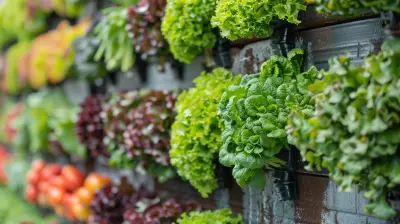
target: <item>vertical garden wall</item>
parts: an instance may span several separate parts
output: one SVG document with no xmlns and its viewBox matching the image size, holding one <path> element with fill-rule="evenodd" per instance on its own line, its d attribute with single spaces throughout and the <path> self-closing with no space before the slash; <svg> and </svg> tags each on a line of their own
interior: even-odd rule
<svg viewBox="0 0 400 224">
<path fill-rule="evenodd" d="M 308 1 L 156 0 L 125 1 L 111 0 L 49 1 L 5 0 L 0 3 L 0 129 L 0 191 L 13 196 L 5 199 L 29 215 L 19 217 L 4 206 L 0 209 L 0 223 L 76 223 L 105 224 L 194 223 L 211 224 L 336 223 L 340 224 L 355 223 L 378 224 L 399 222 L 400 159 L 399 154 L 400 92 L 399 1 Z M 7 18 L 17 18 L 8 25 Z"/>
</svg>

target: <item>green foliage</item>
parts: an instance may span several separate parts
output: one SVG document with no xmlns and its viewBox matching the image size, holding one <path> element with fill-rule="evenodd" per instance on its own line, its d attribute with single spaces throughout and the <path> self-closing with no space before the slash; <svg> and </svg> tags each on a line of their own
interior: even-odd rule
<svg viewBox="0 0 400 224">
<path fill-rule="evenodd" d="M 127 8 L 121 7 L 113 7 L 103 10 L 103 13 L 105 16 L 97 26 L 94 32 L 101 43 L 99 48 L 95 56 L 96 61 L 104 60 L 107 66 L 108 70 L 120 69 L 123 71 L 128 71 L 133 65 L 135 60 L 133 44 L 131 37 L 130 39 L 126 28 L 127 22 Z"/>
<path fill-rule="evenodd" d="M 23 195 L 27 185 L 26 176 L 27 173 L 30 169 L 31 163 L 30 158 L 24 157 L 20 157 L 20 155 L 13 154 L 15 155 L 12 160 L 12 161 L 6 164 L 5 166 L 5 170 L 7 177 L 8 181 L 7 183 L 7 187 L 16 193 L 20 195 Z"/>
<path fill-rule="evenodd" d="M 42 216 L 35 206 L 29 204 L 22 199 L 17 196 L 13 191 L 4 186 L 0 186 L 0 200 L 7 203 L 0 203 L 0 219 L 2 224 L 6 224 L 29 223 L 34 223 L 41 224 L 52 223 L 57 220 L 54 216 L 42 217 Z"/>
<path fill-rule="evenodd" d="M 288 123 L 287 132 L 289 136 L 289 140 L 299 148 L 303 158 L 309 162 L 308 169 L 325 167 L 329 170 L 330 176 L 343 191 L 350 191 L 356 183 L 359 190 L 364 191 L 364 195 L 369 201 L 365 207 L 366 212 L 382 218 L 389 218 L 395 214 L 394 210 L 390 208 L 385 199 L 388 190 L 400 184 L 400 159 L 398 152 L 400 141 L 398 134 L 400 130 L 400 49 L 386 45 L 388 50 L 383 51 L 379 54 L 366 58 L 363 67 L 352 67 L 350 58 L 342 57 L 331 59 L 329 72 L 321 71 L 322 78 L 310 86 L 310 90 L 314 93 L 315 105 L 315 110 L 312 114 L 297 112 L 292 114 Z"/>
<path fill-rule="evenodd" d="M 221 209 L 219 210 L 213 211 L 209 211 L 197 212 L 199 211 L 190 212 L 189 214 L 185 213 L 181 215 L 181 216 L 177 221 L 178 224 L 243 224 L 242 216 L 240 215 L 236 215 L 229 209 Z"/>
<path fill-rule="evenodd" d="M 28 18 L 28 10 L 26 0 L 3 0 L 0 5 L 0 47 L 2 47 L 7 43 L 13 40 L 26 40 L 31 38 L 38 33 L 43 30 L 45 26 L 45 22 L 44 18 L 43 13 L 37 11 L 33 18 Z"/>
<path fill-rule="evenodd" d="M 95 61 L 94 57 L 100 44 L 96 37 L 91 33 L 83 37 L 80 37 L 75 40 L 73 44 L 75 50 L 74 67 L 76 71 L 74 73 L 78 74 L 79 78 L 87 80 L 93 82 L 100 78 L 101 78 L 107 75 L 107 71 L 106 66 L 102 61 Z"/>
<path fill-rule="evenodd" d="M 64 151 L 71 155 L 81 159 L 85 159 L 87 153 L 86 149 L 79 141 L 77 136 L 75 132 L 75 126 L 79 109 L 78 107 L 70 105 L 67 109 L 67 107 L 62 108 L 58 108 L 54 110 L 54 114 L 49 121 L 49 125 L 52 132 L 50 136 L 50 140 L 54 141 L 58 141 L 61 145 Z"/>
<path fill-rule="evenodd" d="M 273 24 L 278 19 L 287 21 L 288 23 L 299 24 L 298 16 L 299 12 L 306 9 L 306 7 L 303 0 L 250 0 L 246 1 L 230 0 L 219 0 L 217 6 L 215 15 L 212 19 L 212 27 L 218 27 L 221 31 L 221 35 L 231 40 L 235 40 L 241 38 L 252 38 L 254 35 L 259 38 L 265 38 L 271 36 L 273 32 Z"/>
<path fill-rule="evenodd" d="M 348 0 L 344 1 L 340 0 L 309 0 L 310 3 L 315 3 L 319 12 L 330 14 L 336 13 L 342 15 L 357 15 L 368 12 L 368 9 L 372 10 L 375 13 L 379 13 L 382 11 L 391 11 L 400 12 L 400 0 L 366 0 L 368 1 L 362 0 Z"/>
<path fill-rule="evenodd" d="M 233 84 L 237 84 L 241 81 L 239 76 L 233 77 L 230 72 L 221 68 L 219 68 L 208 74 L 204 72 L 194 80 L 195 87 L 183 92 L 178 98 L 176 106 L 177 116 L 172 127 L 171 146 L 170 155 L 172 165 L 176 167 L 179 175 L 190 182 L 201 194 L 204 197 L 211 193 L 217 186 L 214 170 L 215 166 L 215 160 L 222 144 L 221 139 L 221 133 L 224 127 L 222 119 L 218 115 L 218 103 L 224 91 L 226 91 L 229 85 Z"/>
<path fill-rule="evenodd" d="M 316 76 L 316 69 L 313 68 L 306 72 L 300 73 L 303 57 L 303 50 L 299 49 L 294 49 L 288 54 L 288 58 L 280 56 L 273 56 L 262 65 L 261 73 L 256 75 L 248 75 L 244 77 L 239 85 L 232 85 L 228 89 L 222 96 L 219 106 L 220 112 L 225 124 L 225 129 L 222 135 L 223 146 L 219 154 L 219 161 L 226 166 L 234 166 L 233 171 L 233 176 L 241 187 L 248 184 L 259 187 L 263 187 L 265 180 L 263 173 L 263 168 L 268 167 L 278 167 L 285 163 L 274 156 L 284 148 L 288 148 L 288 144 L 285 129 L 289 113 L 295 109 L 308 113 L 312 108 L 308 94 L 307 88 L 308 84 L 312 83 Z"/>
<path fill-rule="evenodd" d="M 216 0 L 170 0 L 167 2 L 166 13 L 162 25 L 162 30 L 163 34 L 170 46 L 170 50 L 175 58 L 180 61 L 188 64 L 192 62 L 196 56 L 202 53 L 206 49 L 210 49 L 214 46 L 216 39 L 212 29 L 210 20 L 214 13 L 216 5 Z"/>
<path fill-rule="evenodd" d="M 31 94 L 27 98 L 24 107 L 22 115 L 17 119 L 16 123 L 17 135 L 14 142 L 15 148 L 21 152 L 28 150 L 33 153 L 44 152 L 51 150 L 51 142 L 59 142 L 64 150 L 69 153 L 80 158 L 84 158 L 85 154 L 85 150 L 78 140 L 74 130 L 76 117 L 78 109 L 69 102 L 61 91 L 55 90 L 45 90 Z"/>
<path fill-rule="evenodd" d="M 8 49 L 7 53 L 5 78 L 5 83 L 4 83 L 6 91 L 10 94 L 17 94 L 21 92 L 24 86 L 23 85 L 20 79 L 18 70 L 20 65 L 19 64 L 20 59 L 30 50 L 31 43 L 29 42 L 18 42 L 18 43 L 14 45 L 10 48 Z"/>
<path fill-rule="evenodd" d="M 140 1 L 138 0 L 114 0 L 112 1 L 119 5 L 127 7 L 131 5 L 134 5 L 138 3 Z"/>
</svg>

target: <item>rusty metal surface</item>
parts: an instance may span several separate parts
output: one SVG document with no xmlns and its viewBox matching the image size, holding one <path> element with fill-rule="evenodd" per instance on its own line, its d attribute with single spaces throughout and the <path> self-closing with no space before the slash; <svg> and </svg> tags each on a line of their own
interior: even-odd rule
<svg viewBox="0 0 400 224">
<path fill-rule="evenodd" d="M 323 222 L 321 214 L 326 210 L 324 203 L 325 199 L 325 191 L 327 187 L 329 182 L 328 178 L 309 175 L 299 174 L 297 175 L 298 191 L 298 199 L 294 201 L 295 205 L 295 219 L 296 223 L 321 224 Z"/>
<path fill-rule="evenodd" d="M 382 41 L 385 36 L 384 32 L 383 23 L 380 18 L 375 18 L 331 26 L 310 30 L 298 32 L 296 34 L 297 45 L 304 48 L 306 50 L 307 56 L 305 63 L 309 65 L 314 65 L 320 69 L 328 67 L 328 60 L 332 57 L 342 55 L 346 55 L 350 56 L 355 64 L 360 63 L 364 57 L 371 53 L 379 50 L 379 47 Z"/>
</svg>

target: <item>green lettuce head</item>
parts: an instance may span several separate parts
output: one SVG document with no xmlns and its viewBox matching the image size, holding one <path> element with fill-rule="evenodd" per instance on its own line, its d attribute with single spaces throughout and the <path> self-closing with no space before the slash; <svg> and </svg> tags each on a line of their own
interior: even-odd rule
<svg viewBox="0 0 400 224">
<path fill-rule="evenodd" d="M 168 0 L 167 4 L 166 13 L 162 25 L 162 32 L 170 46 L 170 50 L 175 58 L 180 61 L 188 64 L 192 62 L 197 55 L 201 54 L 206 49 L 210 49 L 214 47 L 216 40 L 210 21 L 215 12 L 216 0 Z"/>
<path fill-rule="evenodd" d="M 245 1 L 231 0 L 219 0 L 217 5 L 216 12 L 211 21 L 213 27 L 218 27 L 221 31 L 221 35 L 231 40 L 234 40 L 242 38 L 251 38 L 255 36 L 259 38 L 265 38 L 271 36 L 273 32 L 273 25 L 278 19 L 286 21 L 293 24 L 298 24 L 301 22 L 297 19 L 300 11 L 304 11 L 306 7 L 303 0 L 249 0 Z"/>
<path fill-rule="evenodd" d="M 226 91 L 229 85 L 240 83 L 240 76 L 233 77 L 230 72 L 221 68 L 219 68 L 210 73 L 203 72 L 199 77 L 194 80 L 195 87 L 183 92 L 178 98 L 176 105 L 176 110 L 177 114 L 172 129 L 170 156 L 172 165 L 176 167 L 179 175 L 190 182 L 201 194 L 204 197 L 210 194 L 217 187 L 217 183 L 214 171 L 216 158 L 222 145 L 221 138 L 221 134 L 224 127 L 222 119 L 218 115 L 218 103 L 224 91 Z"/>
<path fill-rule="evenodd" d="M 299 49 L 295 49 L 289 53 L 287 58 L 280 56 L 273 56 L 262 65 L 261 73 L 254 75 L 248 75 L 244 77 L 239 85 L 231 85 L 223 95 L 219 104 L 220 114 L 224 120 L 225 126 L 222 136 L 223 146 L 219 154 L 219 159 L 222 164 L 229 167 L 233 166 L 233 176 L 241 187 L 248 184 L 259 187 L 263 187 L 265 182 L 265 178 L 263 174 L 263 169 L 267 167 L 278 167 L 285 163 L 274 156 L 282 149 L 288 148 L 288 143 L 285 128 L 289 114 L 294 109 L 303 111 L 308 114 L 313 108 L 310 104 L 310 98 L 308 94 L 307 86 L 314 81 L 316 74 L 315 67 L 306 72 L 301 73 L 301 69 L 303 56 L 303 50 Z"/>
</svg>

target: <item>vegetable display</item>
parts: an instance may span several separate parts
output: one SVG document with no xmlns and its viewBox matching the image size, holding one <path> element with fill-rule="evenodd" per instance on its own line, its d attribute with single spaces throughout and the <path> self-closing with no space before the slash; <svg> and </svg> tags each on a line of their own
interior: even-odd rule
<svg viewBox="0 0 400 224">
<path fill-rule="evenodd" d="M 19 64 L 19 60 L 29 51 L 31 44 L 30 42 L 19 42 L 11 47 L 7 52 L 6 65 L 6 70 L 4 76 L 3 85 L 3 89 L 8 93 L 14 95 L 19 93 L 23 90 L 25 83 L 20 81 Z"/>
<path fill-rule="evenodd" d="M 28 150 L 33 153 L 44 152 L 48 152 L 52 150 L 67 152 L 71 155 L 75 156 L 79 158 L 84 158 L 86 154 L 86 149 L 81 146 L 75 133 L 74 126 L 78 110 L 66 99 L 62 92 L 54 90 L 55 91 L 44 90 L 37 93 L 29 95 L 26 100 L 22 114 L 15 122 L 15 126 L 17 133 L 14 142 L 16 149 L 20 151 L 24 151 Z"/>
<path fill-rule="evenodd" d="M 17 130 L 15 126 L 15 124 L 16 120 L 20 117 L 23 110 L 23 103 L 18 103 L 14 105 L 13 105 L 11 109 L 7 112 L 5 119 L 4 125 L 2 131 L 4 131 L 5 138 L 5 142 L 9 144 L 12 144 L 17 134 Z"/>
<path fill-rule="evenodd" d="M 178 219 L 177 224 L 216 224 L 214 223 L 223 224 L 243 224 L 242 216 L 240 215 L 236 215 L 229 209 L 221 209 L 219 210 L 213 211 L 191 212 L 189 214 L 185 213 Z"/>
<path fill-rule="evenodd" d="M 30 223 L 34 223 L 49 224 L 53 223 L 57 220 L 55 216 L 48 216 L 46 217 L 42 216 L 37 208 L 29 204 L 21 198 L 16 195 L 13 191 L 6 186 L 0 186 L 0 200 L 8 203 L 0 203 L 0 220 L 2 220 L 2 224 Z"/>
<path fill-rule="evenodd" d="M 85 147 L 80 143 L 78 137 L 75 132 L 75 125 L 77 120 L 77 116 L 79 108 L 75 107 L 74 108 L 71 104 L 70 108 L 59 108 L 55 109 L 55 113 L 56 119 L 55 117 L 49 121 L 49 126 L 52 131 L 49 137 L 49 140 L 59 142 L 63 150 L 70 155 L 72 155 L 77 158 L 82 159 L 86 158 L 87 151 Z"/>
<path fill-rule="evenodd" d="M 170 149 L 170 136 L 171 128 L 175 115 L 174 110 L 176 98 L 176 94 L 171 92 L 155 91 L 151 91 L 144 95 L 142 102 L 138 107 L 127 114 L 127 117 L 129 124 L 123 134 L 124 136 L 125 147 L 127 151 L 127 156 L 138 163 L 138 167 L 142 167 L 149 171 L 149 173 L 155 176 L 158 176 L 160 181 L 163 182 L 175 176 L 175 172 L 170 165 L 169 157 L 168 153 Z"/>
<path fill-rule="evenodd" d="M 102 118 L 105 124 L 105 137 L 104 141 L 108 146 L 111 156 L 109 162 L 110 166 L 116 166 L 122 168 L 134 168 L 140 173 L 147 172 L 152 175 L 157 176 L 162 182 L 174 176 L 174 173 L 170 166 L 168 152 L 170 147 L 169 142 L 169 138 L 170 128 L 174 118 L 174 114 L 173 110 L 175 101 L 175 94 L 171 92 L 153 91 L 144 91 L 140 92 L 134 91 L 129 92 L 123 92 L 112 94 L 103 107 Z"/>
<path fill-rule="evenodd" d="M 43 30 L 45 26 L 44 18 L 41 12 L 35 11 L 30 15 L 28 6 L 27 8 L 26 0 L 3 0 L 0 5 L 0 48 L 11 41 L 16 40 L 24 41 L 30 39 L 39 32 Z"/>
<path fill-rule="evenodd" d="M 154 194 L 149 192 L 142 188 L 134 193 L 126 203 L 126 210 L 124 213 L 124 223 L 130 224 L 143 223 L 156 223 L 165 224 L 174 223 L 179 216 L 184 212 L 188 212 L 200 209 L 197 203 L 189 201 L 182 203 L 173 198 L 162 198 Z"/>
<path fill-rule="evenodd" d="M 111 198 L 103 197 L 99 198 L 98 195 L 103 193 L 105 188 L 107 188 L 113 184 L 110 179 L 107 175 L 103 175 L 96 173 L 90 173 L 85 179 L 82 186 L 72 193 L 71 197 L 66 201 L 66 205 L 71 209 L 72 213 L 78 220 L 83 221 L 87 221 L 87 223 L 93 223 L 89 221 L 97 214 L 95 213 L 99 210 L 93 211 L 93 206 L 100 203 L 109 205 L 110 211 L 106 211 L 102 210 L 102 214 L 107 217 L 111 217 L 107 215 L 111 215 L 116 211 L 112 209 L 119 206 L 120 201 L 111 200 L 115 198 Z M 115 195 L 117 192 L 108 192 Z M 94 222 L 97 223 L 102 223 L 100 222 Z M 117 222 L 111 222 L 114 223 L 119 223 Z"/>
<path fill-rule="evenodd" d="M 105 77 L 107 73 L 106 65 L 101 61 L 95 61 L 95 55 L 99 47 L 100 43 L 98 39 L 94 35 L 91 31 L 90 33 L 85 36 L 77 38 L 73 43 L 73 47 L 75 51 L 74 66 L 75 71 L 78 75 L 78 78 L 89 81 L 90 82 L 94 82 L 98 79 Z"/>
<path fill-rule="evenodd" d="M 41 35 L 33 41 L 31 49 L 24 60 L 28 67 L 26 76 L 28 77 L 30 85 L 35 89 L 38 89 L 45 86 L 48 82 L 52 84 L 57 84 L 63 81 L 68 74 L 68 72 L 74 60 L 74 52 L 71 47 L 72 43 L 78 36 L 83 36 L 90 24 L 88 21 L 81 22 L 79 25 L 71 26 L 65 21 L 57 25 L 57 29 Z"/>
<path fill-rule="evenodd" d="M 13 154 L 8 151 L 4 146 L 0 145 L 0 184 L 6 184 L 8 183 L 8 179 L 6 171 L 6 167 L 8 163 L 12 162 L 12 160 Z"/>
<path fill-rule="evenodd" d="M 216 0 L 169 0 L 167 2 L 166 13 L 162 25 L 162 32 L 170 47 L 170 50 L 175 58 L 180 61 L 188 64 L 192 62 L 197 55 L 201 54 L 206 49 L 210 49 L 214 47 L 216 39 L 210 20 L 215 12 Z"/>
<path fill-rule="evenodd" d="M 51 12 L 55 12 L 57 14 L 61 16 L 72 17 L 77 17 L 82 14 L 84 7 L 83 7 L 86 2 L 86 0 L 53 0 L 45 1 L 29 0 L 25 0 L 29 10 L 29 17 L 30 17 L 34 16 L 37 11 L 42 11 L 43 13 L 50 14 Z"/>
<path fill-rule="evenodd" d="M 211 73 L 204 72 L 194 80 L 195 87 L 183 92 L 178 98 L 176 107 L 177 115 L 176 119 L 172 127 L 170 156 L 172 165 L 176 167 L 179 175 L 190 182 L 201 194 L 204 197 L 210 194 L 217 186 L 214 168 L 218 153 L 222 145 L 221 134 L 224 127 L 222 119 L 218 115 L 218 104 L 223 92 L 227 90 L 229 85 L 240 83 L 240 76 L 233 77 L 229 71 L 221 68 L 217 68 Z"/>
<path fill-rule="evenodd" d="M 101 118 L 100 114 L 102 111 L 102 102 L 103 100 L 100 96 L 92 95 L 85 98 L 85 100 L 81 103 L 76 124 L 75 130 L 78 137 L 80 143 L 86 146 L 90 151 L 92 156 L 102 156 L 109 157 L 105 144 L 103 143 L 103 139 L 105 135 L 104 130 L 104 124 Z"/>
<path fill-rule="evenodd" d="M 320 12 L 330 14 L 353 15 L 359 15 L 363 13 L 367 13 L 371 9 L 374 13 L 378 13 L 382 11 L 394 11 L 400 13 L 400 0 L 372 0 L 368 1 L 356 0 L 349 0 L 345 1 L 337 0 L 306 0 L 310 3 L 313 3 L 317 5 L 317 10 Z"/>
<path fill-rule="evenodd" d="M 168 48 L 165 40 L 162 34 L 161 29 L 161 23 L 164 16 L 164 12 L 166 5 L 167 0 L 141 0 L 138 4 L 128 7 L 128 26 L 131 39 L 132 38 L 136 53 L 139 53 L 143 59 L 147 59 L 152 56 L 158 56 L 162 62 L 168 54 Z"/>
<path fill-rule="evenodd" d="M 133 65 L 135 60 L 134 49 L 134 44 L 132 40 L 129 36 L 129 33 L 127 29 L 127 8 L 121 7 L 114 7 L 103 10 L 104 17 L 101 21 L 97 26 L 94 32 L 100 42 L 100 46 L 96 53 L 95 58 L 96 61 L 104 61 L 108 70 L 112 70 L 119 69 L 123 71 L 128 71 Z"/>
<path fill-rule="evenodd" d="M 265 182 L 263 168 L 270 167 L 278 167 L 285 162 L 274 156 L 283 149 L 288 149 L 288 144 L 285 129 L 289 113 L 294 109 L 310 113 L 313 108 L 310 104 L 307 87 L 316 78 L 316 69 L 313 68 L 306 72 L 301 73 L 301 69 L 303 57 L 303 49 L 294 49 L 289 53 L 287 58 L 280 56 L 273 56 L 267 61 L 262 66 L 260 74 L 248 75 L 244 77 L 239 85 L 232 85 L 222 95 L 219 107 L 221 116 L 225 124 L 225 128 L 222 134 L 223 145 L 219 155 L 219 161 L 226 166 L 233 166 L 233 175 L 240 186 L 250 184 L 254 186 L 263 187 Z"/>
<path fill-rule="evenodd" d="M 124 219 L 123 217 L 125 210 L 125 204 L 129 199 L 134 190 L 132 186 L 124 182 L 118 186 L 114 185 L 107 185 L 100 189 L 95 192 L 92 202 L 90 204 L 90 208 L 91 214 L 88 219 L 88 224 L 107 223 L 123 223 Z"/>
<path fill-rule="evenodd" d="M 111 184 L 109 177 L 95 173 L 91 173 L 85 179 L 85 175 L 78 169 L 71 165 L 62 166 L 56 163 L 46 163 L 42 160 L 36 160 L 32 163 L 31 167 L 26 176 L 28 184 L 25 191 L 25 197 L 29 202 L 40 205 L 42 207 L 49 207 L 55 210 L 57 215 L 66 217 L 71 221 L 86 221 L 90 215 L 90 211 L 89 207 L 96 191 L 102 189 L 103 187 Z"/>
<path fill-rule="evenodd" d="M 267 0 L 251 0 L 247 1 L 227 0 L 219 0 L 217 5 L 215 14 L 211 20 L 213 27 L 218 27 L 221 31 L 221 35 L 231 40 L 234 40 L 242 38 L 251 38 L 255 36 L 259 38 L 265 38 L 272 35 L 274 23 L 276 23 L 278 19 L 286 21 L 298 25 L 301 22 L 297 19 L 300 11 L 305 11 L 306 7 L 303 0 L 277 0 L 273 1 Z"/>
<path fill-rule="evenodd" d="M 400 184 L 400 168 L 398 150 L 400 142 L 398 136 L 400 121 L 399 113 L 400 107 L 399 95 L 400 72 L 399 68 L 400 58 L 399 39 L 395 41 L 385 43 L 381 53 L 377 55 L 372 55 L 365 59 L 363 66 L 355 67 L 351 65 L 351 59 L 343 56 L 330 60 L 330 70 L 321 72 L 322 78 L 310 86 L 310 90 L 314 93 L 315 105 L 315 111 L 310 114 L 299 111 L 292 114 L 287 129 L 290 141 L 300 149 L 303 158 L 309 162 L 309 169 L 315 166 L 319 169 L 323 167 L 328 169 L 333 180 L 342 191 L 350 191 L 356 183 L 359 190 L 363 192 L 368 201 L 364 208 L 367 213 L 375 215 L 381 218 L 391 218 L 396 212 L 386 203 L 387 192 Z"/>
</svg>

